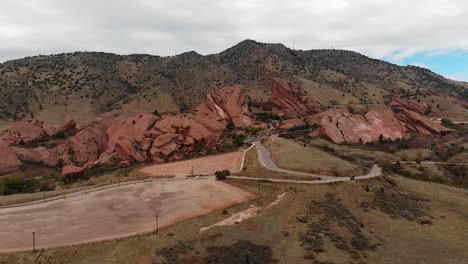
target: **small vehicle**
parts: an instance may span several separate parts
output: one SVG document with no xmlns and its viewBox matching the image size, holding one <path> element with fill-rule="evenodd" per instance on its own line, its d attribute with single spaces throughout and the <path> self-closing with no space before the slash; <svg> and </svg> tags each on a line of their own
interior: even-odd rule
<svg viewBox="0 0 468 264">
<path fill-rule="evenodd" d="M 350 179 L 351 180 L 355 180 L 355 176 L 351 176 Z"/>
</svg>

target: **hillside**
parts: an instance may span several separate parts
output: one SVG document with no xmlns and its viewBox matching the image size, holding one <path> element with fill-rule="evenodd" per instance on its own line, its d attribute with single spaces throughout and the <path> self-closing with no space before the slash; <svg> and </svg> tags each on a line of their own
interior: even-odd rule
<svg viewBox="0 0 468 264">
<path fill-rule="evenodd" d="M 220 53 L 204 56 L 192 51 L 175 56 L 165 57 L 146 55 L 130 55 L 126 56 L 97 52 L 82 52 L 32 57 L 10 61 L 0 64 L 0 120 L 10 120 L 26 118 L 33 118 L 55 123 L 71 119 L 82 121 L 111 110 L 120 109 L 131 112 L 186 112 L 205 100 L 206 94 L 218 88 L 239 83 L 245 85 L 249 96 L 254 100 L 263 100 L 269 96 L 272 77 L 282 75 L 305 90 L 311 98 L 320 97 L 321 104 L 334 103 L 345 104 L 352 103 L 369 104 L 384 103 L 389 96 L 396 93 L 414 99 L 425 100 L 425 89 L 466 101 L 468 97 L 467 83 L 451 81 L 419 67 L 402 67 L 366 57 L 355 52 L 339 50 L 291 50 L 281 44 L 263 44 L 248 39 Z M 443 96 L 436 95 L 427 102 L 442 112 L 449 111 L 454 114 L 466 114 L 464 109 Z"/>
</svg>

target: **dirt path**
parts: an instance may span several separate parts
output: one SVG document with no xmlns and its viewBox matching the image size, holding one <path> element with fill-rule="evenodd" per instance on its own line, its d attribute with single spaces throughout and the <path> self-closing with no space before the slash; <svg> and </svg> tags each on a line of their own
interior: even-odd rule
<svg viewBox="0 0 468 264">
<path fill-rule="evenodd" d="M 197 180 L 193 179 L 170 179 L 138 183 L 131 185 L 116 187 L 82 195 L 71 196 L 65 199 L 13 208 L 0 209 L 0 252 L 31 250 L 32 246 L 32 232 L 36 232 L 36 248 L 43 248 L 56 247 L 112 239 L 150 232 L 155 230 L 155 214 L 158 213 L 159 227 L 165 226 L 255 198 L 254 194 L 216 180 L 211 178 Z"/>
</svg>

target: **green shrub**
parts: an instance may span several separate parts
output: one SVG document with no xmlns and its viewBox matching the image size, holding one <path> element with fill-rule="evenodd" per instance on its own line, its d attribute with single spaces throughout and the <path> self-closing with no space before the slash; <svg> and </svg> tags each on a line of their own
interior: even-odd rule
<svg viewBox="0 0 468 264">
<path fill-rule="evenodd" d="M 217 180 L 225 180 L 227 176 L 230 176 L 230 171 L 228 170 L 224 170 L 222 171 L 216 171 L 215 174 Z"/>
<path fill-rule="evenodd" d="M 443 126 L 448 127 L 453 127 L 454 125 L 453 121 L 450 121 L 452 120 L 446 118 L 442 118 L 441 123 Z"/>
</svg>

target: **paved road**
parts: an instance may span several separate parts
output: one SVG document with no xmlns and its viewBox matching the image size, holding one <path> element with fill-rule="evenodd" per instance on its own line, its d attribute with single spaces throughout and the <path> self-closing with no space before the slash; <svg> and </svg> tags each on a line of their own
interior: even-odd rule
<svg viewBox="0 0 468 264">
<path fill-rule="evenodd" d="M 423 165 L 428 164 L 432 164 L 449 165 L 458 165 L 462 166 L 464 165 L 468 165 L 468 163 L 452 162 L 445 162 L 427 161 L 423 161 L 418 163 L 417 161 L 400 161 L 400 164 L 421 164 Z M 396 162 L 391 162 L 394 164 L 396 164 Z"/>
<path fill-rule="evenodd" d="M 324 175 L 307 173 L 303 172 L 294 171 L 280 168 L 275 164 L 271 158 L 269 150 L 261 144 L 260 140 L 258 140 L 253 142 L 258 154 L 259 159 L 263 167 L 268 169 L 274 171 L 303 176 L 320 177 L 320 180 L 309 180 L 311 181 L 303 180 L 280 179 L 264 178 L 258 178 L 239 176 L 231 176 L 228 178 L 261 181 L 267 180 L 273 182 L 301 183 L 308 184 L 319 184 L 335 182 L 349 181 L 351 177 L 339 177 Z M 382 175 L 382 169 L 376 165 L 373 166 L 368 174 L 359 176 L 355 176 L 355 179 L 367 179 L 377 177 Z"/>
</svg>

